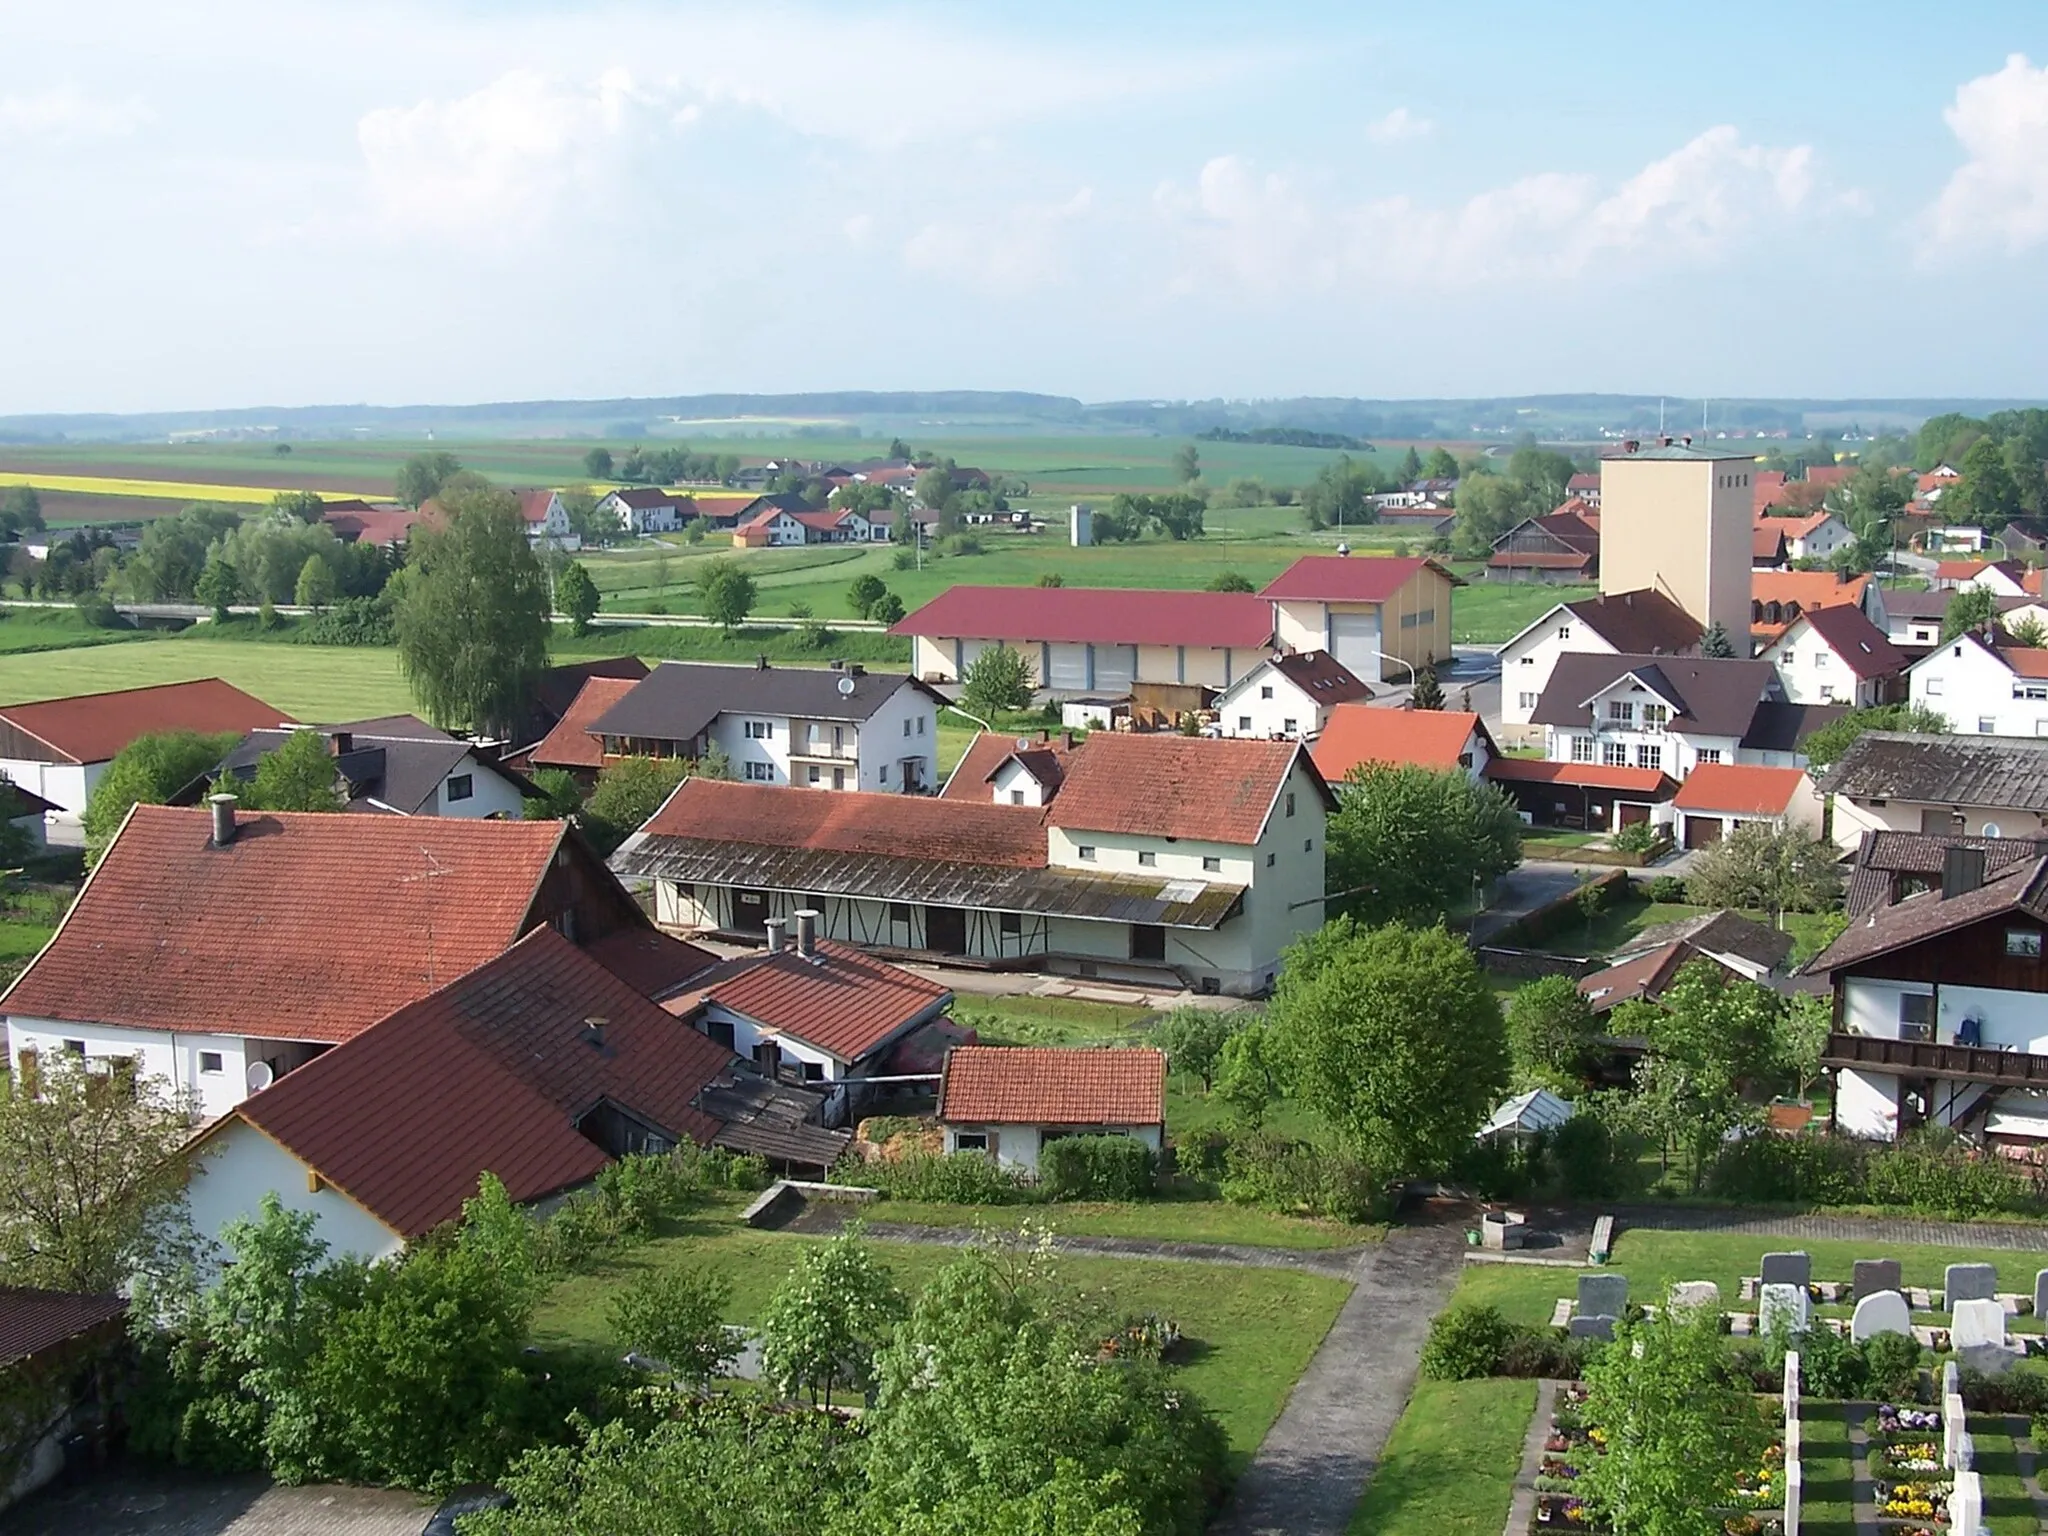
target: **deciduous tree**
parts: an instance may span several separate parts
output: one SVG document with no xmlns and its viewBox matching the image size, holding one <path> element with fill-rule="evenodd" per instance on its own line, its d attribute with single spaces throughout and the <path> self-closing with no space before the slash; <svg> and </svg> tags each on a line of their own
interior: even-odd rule
<svg viewBox="0 0 2048 1536">
<path fill-rule="evenodd" d="M 700 1389 L 727 1372 L 740 1351 L 739 1340 L 723 1321 L 732 1299 L 732 1283 L 720 1274 L 687 1268 L 652 1268 L 642 1273 L 615 1298 L 610 1312 L 614 1340 L 661 1363 L 677 1381 Z"/>
<path fill-rule="evenodd" d="M 251 778 L 243 780 L 227 774 L 215 783 L 215 791 L 236 794 L 247 809 L 275 811 L 341 812 L 346 803 L 337 786 L 337 767 L 326 738 L 314 730 L 294 731 L 283 744 L 259 757 Z"/>
<path fill-rule="evenodd" d="M 586 566 L 580 562 L 570 562 L 555 584 L 555 604 L 557 611 L 569 618 L 572 635 L 580 637 L 588 633 L 592 620 L 599 610 L 600 594 Z"/>
<path fill-rule="evenodd" d="M 1996 595 L 1985 587 L 1964 587 L 1954 591 L 1945 607 L 1939 643 L 1946 644 L 1967 633 L 1988 631 L 1996 622 L 1998 611 Z"/>
<path fill-rule="evenodd" d="M 1492 784 L 1475 783 L 1463 769 L 1438 772 L 1417 766 L 1370 763 L 1354 767 L 1337 787 L 1338 808 L 1326 825 L 1326 873 L 1334 907 L 1370 924 L 1399 921 L 1426 925 L 1447 916 L 1520 861 L 1520 820 L 1512 801 Z"/>
<path fill-rule="evenodd" d="M 1871 731 L 1915 732 L 1937 734 L 1945 733 L 1951 728 L 1947 716 L 1921 706 L 1902 703 L 1853 710 L 1816 730 L 1802 743 L 1801 750 L 1808 755 L 1810 767 L 1817 769 L 1837 761 L 1859 737 Z"/>
<path fill-rule="evenodd" d="M 1185 443 L 1175 450 L 1171 462 L 1176 481 L 1181 484 L 1190 484 L 1199 479 L 1201 474 L 1199 449 L 1192 443 Z"/>
<path fill-rule="evenodd" d="M 610 480 L 613 474 L 614 462 L 613 456 L 608 447 L 598 446 L 587 451 L 582 461 L 587 475 L 593 480 L 602 481 Z"/>
<path fill-rule="evenodd" d="M 1816 841 L 1800 828 L 1759 821 L 1742 824 L 1701 854 L 1687 885 L 1688 895 L 1695 904 L 1763 910 L 1777 923 L 1785 911 L 1822 911 L 1840 900 L 1841 883 L 1832 846 Z"/>
<path fill-rule="evenodd" d="M 166 804 L 170 797 L 206 775 L 239 740 L 237 733 L 172 732 L 149 733 L 133 740 L 114 757 L 94 787 L 82 816 L 89 862 L 96 862 L 135 804 Z"/>
<path fill-rule="evenodd" d="M 996 714 L 1021 710 L 1029 707 L 1034 689 L 1031 664 L 1022 651 L 1008 646 L 991 645 L 969 662 L 962 674 L 961 702 L 965 709 L 984 720 L 992 720 Z"/>
<path fill-rule="evenodd" d="M 335 600 L 336 584 L 331 566 L 318 555 L 309 555 L 300 570 L 295 583 L 294 598 L 299 605 L 318 611 L 323 610 Z"/>
<path fill-rule="evenodd" d="M 215 622 L 225 623 L 229 619 L 231 607 L 244 600 L 245 591 L 241 576 L 232 562 L 224 556 L 218 554 L 208 559 L 195 587 L 195 596 L 212 607 Z"/>
<path fill-rule="evenodd" d="M 728 635 L 741 626 L 751 612 L 756 598 L 756 586 L 752 576 L 732 557 L 719 557 L 704 561 L 698 568 L 695 579 L 699 606 L 704 616 L 718 623 Z"/>
<path fill-rule="evenodd" d="M 878 576 L 868 573 L 857 577 L 850 586 L 848 596 L 849 605 L 858 618 L 868 619 L 874 606 L 887 594 L 887 587 Z"/>
<path fill-rule="evenodd" d="M 1782 1069 L 1779 1034 L 1784 1001 L 1767 986 L 1730 976 L 1719 964 L 1703 958 L 1689 963 L 1653 1006 L 1632 1014 L 1628 1024 L 1646 1034 L 1650 1049 L 1637 1069 L 1637 1094 L 1658 1130 L 1692 1150 L 1695 1184 L 1727 1132 L 1759 1117 L 1755 1101 Z"/>
<path fill-rule="evenodd" d="M 1151 1042 L 1166 1054 L 1170 1071 L 1200 1078 L 1205 1093 L 1211 1089 L 1223 1047 L 1246 1023 L 1236 1012 L 1189 1004 L 1171 1010 L 1153 1029 Z"/>
<path fill-rule="evenodd" d="M 587 840 L 600 855 L 607 856 L 654 814 L 687 774 L 691 766 L 680 758 L 623 757 L 604 767 L 578 819 Z"/>
<path fill-rule="evenodd" d="M 448 480 L 462 471 L 460 460 L 444 450 L 412 456 L 402 465 L 396 477 L 395 487 L 397 500 L 415 508 L 438 495 Z"/>
<path fill-rule="evenodd" d="M 1515 1066 L 1520 1076 L 1554 1087 L 1575 1087 L 1584 1073 L 1599 1027 L 1588 1000 L 1568 975 L 1551 975 L 1525 982 L 1514 994 L 1506 1010 L 1506 1028 Z"/>
<path fill-rule="evenodd" d="M 846 1229 L 825 1244 L 803 1250 L 792 1269 L 769 1298 L 759 1320 L 763 1376 L 785 1397 L 807 1396 L 814 1407 L 828 1402 L 835 1387 L 864 1391 L 872 1384 L 874 1358 L 904 1310 L 901 1292 L 860 1238 L 857 1226 Z"/>
</svg>

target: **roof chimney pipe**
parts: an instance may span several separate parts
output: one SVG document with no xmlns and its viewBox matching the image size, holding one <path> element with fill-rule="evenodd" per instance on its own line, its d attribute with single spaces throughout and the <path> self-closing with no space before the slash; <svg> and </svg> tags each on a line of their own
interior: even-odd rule
<svg viewBox="0 0 2048 1536">
<path fill-rule="evenodd" d="M 225 847 L 233 842 L 237 834 L 237 813 L 238 797 L 232 794 L 222 793 L 209 796 L 212 818 L 211 842 L 214 847 Z"/>
<path fill-rule="evenodd" d="M 802 958 L 815 961 L 818 957 L 816 948 L 817 940 L 817 924 L 820 914 L 816 909 L 805 908 L 796 911 L 796 952 Z"/>
<path fill-rule="evenodd" d="M 782 918 L 767 918 L 764 925 L 766 937 L 766 952 L 771 956 L 780 953 L 785 946 L 786 920 Z"/>
<path fill-rule="evenodd" d="M 1945 901 L 1978 890 L 1984 883 L 1986 852 L 1981 848 L 1957 845 L 1951 845 L 1944 850 L 1943 876 L 1941 899 Z"/>
</svg>

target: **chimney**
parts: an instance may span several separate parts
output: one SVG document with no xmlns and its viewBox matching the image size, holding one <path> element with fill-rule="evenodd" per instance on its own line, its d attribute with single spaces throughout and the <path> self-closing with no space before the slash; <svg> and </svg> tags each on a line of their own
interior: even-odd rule
<svg viewBox="0 0 2048 1536">
<path fill-rule="evenodd" d="M 1626 439 L 1623 444 L 1623 453 L 1632 455 L 1640 451 L 1640 441 L 1636 439 Z"/>
<path fill-rule="evenodd" d="M 1076 747 L 1074 731 L 1066 730 L 1061 733 L 1064 749 L 1070 752 Z"/>
<path fill-rule="evenodd" d="M 1693 439 L 1690 434 L 1685 434 L 1680 440 L 1683 445 L 1688 447 L 1692 445 Z"/>
<path fill-rule="evenodd" d="M 756 670 L 763 671 L 769 670 L 770 666 L 770 658 L 765 654 L 757 655 L 756 666 Z"/>
<path fill-rule="evenodd" d="M 347 754 L 353 750 L 353 740 L 352 733 L 345 731 L 337 731 L 330 734 L 330 742 L 332 754 L 337 757 Z"/>
<path fill-rule="evenodd" d="M 1662 448 L 1667 448 L 1671 446 L 1673 441 L 1672 437 L 1668 435 L 1660 435 L 1658 439 L 1658 446 Z"/>
<path fill-rule="evenodd" d="M 212 812 L 212 846 L 224 847 L 233 842 L 237 834 L 237 811 L 238 797 L 232 794 L 223 793 L 208 796 Z"/>
<path fill-rule="evenodd" d="M 605 1042 L 605 1033 L 607 1021 L 604 1017 L 587 1017 L 584 1022 L 582 1037 L 584 1042 L 594 1048 L 602 1048 Z"/>
<path fill-rule="evenodd" d="M 816 909 L 807 908 L 796 911 L 796 952 L 801 958 L 817 960 L 816 943 L 817 939 L 816 930 L 819 913 Z"/>
<path fill-rule="evenodd" d="M 766 951 L 770 956 L 780 953 L 785 946 L 786 920 L 782 918 L 770 918 L 765 921 L 766 943 Z"/>
<path fill-rule="evenodd" d="M 1941 897 L 1943 901 L 1967 894 L 1981 887 L 1984 882 L 1986 858 L 1985 849 L 1951 844 L 1944 852 L 1943 875 Z"/>
<path fill-rule="evenodd" d="M 1351 552 L 1350 547 L 1347 542 L 1341 542 L 1336 546 L 1335 553 L 1338 557 L 1348 557 Z"/>
</svg>

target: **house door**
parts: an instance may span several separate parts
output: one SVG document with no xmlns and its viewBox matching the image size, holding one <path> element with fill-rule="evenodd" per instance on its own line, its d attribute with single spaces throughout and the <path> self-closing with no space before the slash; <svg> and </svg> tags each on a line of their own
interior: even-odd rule
<svg viewBox="0 0 2048 1536">
<path fill-rule="evenodd" d="M 1719 842 L 1723 835 L 1723 821 L 1717 817 L 1687 816 L 1684 834 L 1684 847 L 1689 850 L 1707 847 Z"/>
<path fill-rule="evenodd" d="M 732 929 L 751 933 L 764 931 L 769 909 L 767 892 L 753 890 L 735 890 L 732 894 Z"/>
<path fill-rule="evenodd" d="M 1130 943 L 1130 958 L 1135 961 L 1165 962 L 1165 931 L 1162 926 L 1135 924 L 1131 926 Z"/>
<path fill-rule="evenodd" d="M 926 948 L 942 953 L 963 955 L 967 948 L 965 910 L 933 906 L 926 908 Z"/>
</svg>

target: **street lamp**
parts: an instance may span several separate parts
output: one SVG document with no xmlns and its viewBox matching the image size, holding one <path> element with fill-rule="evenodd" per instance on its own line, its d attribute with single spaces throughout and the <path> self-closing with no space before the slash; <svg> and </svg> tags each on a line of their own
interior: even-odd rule
<svg viewBox="0 0 2048 1536">
<path fill-rule="evenodd" d="M 1391 661 L 1400 666 L 1406 668 L 1409 674 L 1409 686 L 1413 687 L 1417 680 L 1417 668 L 1401 659 L 1379 650 L 1374 650 L 1369 653 L 1377 656 L 1383 661 Z"/>
</svg>

